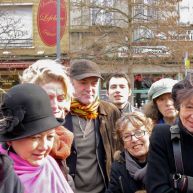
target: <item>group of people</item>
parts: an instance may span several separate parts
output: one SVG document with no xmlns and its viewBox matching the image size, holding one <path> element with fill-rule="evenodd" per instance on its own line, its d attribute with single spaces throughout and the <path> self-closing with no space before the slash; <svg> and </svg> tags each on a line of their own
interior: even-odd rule
<svg viewBox="0 0 193 193">
<path fill-rule="evenodd" d="M 113 73 L 107 80 L 107 90 L 108 102 L 99 99 L 99 88 L 101 76 L 100 70 L 96 63 L 85 59 L 72 60 L 68 71 L 63 65 L 49 59 L 43 59 L 36 62 L 23 71 L 20 77 L 20 84 L 14 86 L 3 95 L 0 111 L 0 184 L 0 192 L 43 193 L 124 193 L 146 192 L 151 193 L 172 193 L 181 192 L 182 176 L 193 176 L 193 169 L 190 156 L 192 151 L 190 147 L 193 142 L 193 82 L 189 76 L 181 81 L 165 78 L 153 83 L 148 93 L 149 101 L 144 107 L 142 111 L 134 107 L 128 99 L 131 95 L 131 82 L 125 73 Z M 171 125 L 178 129 L 178 136 L 180 136 L 183 172 L 179 174 L 176 168 L 176 163 L 171 136 Z M 184 185 L 187 190 L 191 178 L 187 178 L 189 182 Z"/>
</svg>

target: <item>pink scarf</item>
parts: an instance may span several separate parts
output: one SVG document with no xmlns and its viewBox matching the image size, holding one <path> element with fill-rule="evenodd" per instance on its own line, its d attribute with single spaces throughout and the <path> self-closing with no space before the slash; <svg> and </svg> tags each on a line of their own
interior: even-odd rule
<svg viewBox="0 0 193 193">
<path fill-rule="evenodd" d="M 14 169 L 16 173 L 19 177 L 25 189 L 25 193 L 73 193 L 73 192 L 67 182 L 57 164 L 54 159 L 50 156 L 48 155 L 45 159 L 44 163 L 40 166 L 33 166 L 16 154 L 11 152 L 9 152 L 9 157 L 13 160 L 14 164 Z M 3 154 L 7 152 L 1 147 L 0 146 L 0 150 Z"/>
</svg>

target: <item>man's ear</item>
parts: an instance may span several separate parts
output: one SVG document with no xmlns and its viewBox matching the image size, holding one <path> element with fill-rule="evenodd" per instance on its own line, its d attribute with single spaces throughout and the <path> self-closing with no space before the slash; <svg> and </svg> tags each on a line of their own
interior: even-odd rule
<svg viewBox="0 0 193 193">
<path fill-rule="evenodd" d="M 109 92 L 110 91 L 106 90 L 106 95 L 109 96 Z"/>
</svg>

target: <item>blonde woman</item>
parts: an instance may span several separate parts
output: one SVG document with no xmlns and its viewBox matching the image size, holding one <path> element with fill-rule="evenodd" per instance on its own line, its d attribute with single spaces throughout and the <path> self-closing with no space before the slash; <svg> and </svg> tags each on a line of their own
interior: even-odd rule
<svg viewBox="0 0 193 193">
<path fill-rule="evenodd" d="M 66 68 L 62 65 L 53 60 L 49 59 L 43 59 L 37 61 L 23 71 L 23 73 L 20 77 L 21 84 L 22 83 L 33 83 L 39 85 L 47 92 L 50 97 L 50 99 L 53 111 L 55 115 L 55 117 L 64 119 L 66 114 L 70 109 L 70 106 L 72 94 L 72 90 L 73 90 L 71 85 L 70 80 L 67 74 Z"/>
<path fill-rule="evenodd" d="M 121 143 L 123 144 L 124 150 L 123 152 L 116 152 L 115 159 L 112 165 L 109 185 L 106 193 L 134 193 L 138 191 L 141 192 L 145 191 L 144 180 L 146 172 L 147 158 L 149 147 L 149 139 L 153 126 L 152 120 L 146 117 L 143 113 L 139 112 L 132 112 L 122 116 L 116 123 L 116 134 Z"/>
<path fill-rule="evenodd" d="M 21 83 L 31 83 L 36 84 L 42 87 L 46 91 L 49 96 L 53 113 L 59 122 L 64 123 L 64 119 L 67 113 L 69 112 L 70 108 L 71 99 L 73 90 L 65 67 L 59 63 L 53 60 L 49 59 L 43 59 L 37 61 L 23 71 L 23 73 L 20 77 Z M 70 155 L 73 138 L 73 133 L 63 127 L 60 127 L 56 129 L 57 134 L 55 138 L 55 142 L 51 152 L 51 155 L 55 158 L 59 165 L 63 173 L 67 179 L 71 177 L 67 174 L 67 170 L 65 160 Z"/>
</svg>

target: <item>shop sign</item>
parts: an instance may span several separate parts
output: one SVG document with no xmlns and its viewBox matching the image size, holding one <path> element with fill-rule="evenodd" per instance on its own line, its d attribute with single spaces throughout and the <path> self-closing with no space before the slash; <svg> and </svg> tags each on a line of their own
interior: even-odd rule
<svg viewBox="0 0 193 193">
<path fill-rule="evenodd" d="M 12 63 L 0 63 L 0 69 L 22 69 L 26 68 L 33 63 L 29 62 L 21 63 L 23 62 L 19 63 L 20 62 L 16 63 L 18 62 L 14 62 Z"/>
<path fill-rule="evenodd" d="M 18 78 L 17 80 L 13 79 L 0 79 L 0 87 L 1 89 L 6 90 L 17 84 L 18 84 L 19 80 L 18 82 Z M 1 93 L 3 91 L 0 91 L 0 95 Z"/>
<path fill-rule="evenodd" d="M 40 0 L 37 16 L 37 23 L 39 34 L 43 42 L 48 46 L 55 46 L 56 44 L 57 24 L 57 0 Z M 67 11 L 66 7 L 65 0 L 60 0 L 61 7 L 60 10 L 60 38 L 62 38 L 64 34 L 66 26 L 67 18 Z"/>
<path fill-rule="evenodd" d="M 133 55 L 133 57 L 141 57 L 147 55 L 150 57 L 157 57 L 157 56 L 161 57 L 165 57 L 170 55 L 170 52 L 166 46 L 132 46 L 129 51 L 128 47 L 124 46 L 118 48 L 118 57 L 121 58 L 126 58 L 130 55 L 127 53 L 131 52 Z"/>
</svg>

